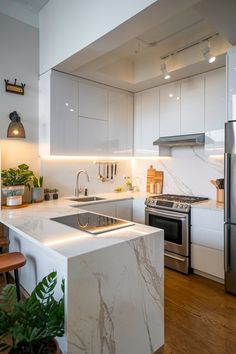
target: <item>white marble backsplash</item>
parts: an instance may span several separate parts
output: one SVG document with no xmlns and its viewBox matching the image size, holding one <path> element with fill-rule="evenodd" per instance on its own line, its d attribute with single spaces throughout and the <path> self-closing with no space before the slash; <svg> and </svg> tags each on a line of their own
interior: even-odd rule
<svg viewBox="0 0 236 354">
<path fill-rule="evenodd" d="M 223 157 L 209 156 L 202 147 L 172 148 L 172 156 L 168 158 L 144 160 L 136 159 L 133 164 L 133 175 L 141 191 L 145 191 L 146 185 L 146 175 L 148 167 L 151 165 L 158 170 L 164 170 L 164 193 L 182 194 L 200 196 L 205 196 L 211 199 L 216 199 L 216 191 L 214 186 L 210 183 L 210 179 L 223 178 L 224 172 L 224 164 Z"/>
<path fill-rule="evenodd" d="M 117 175 L 111 180 L 103 182 L 97 178 L 98 174 L 98 165 L 92 160 L 85 161 L 83 160 L 71 160 L 66 158 L 61 160 L 59 159 L 41 159 L 41 165 L 40 174 L 44 176 L 44 188 L 59 189 L 59 196 L 62 197 L 74 195 L 76 179 L 76 176 L 79 170 L 87 170 L 90 180 L 88 183 L 85 176 L 81 174 L 81 185 L 87 187 L 89 195 L 100 193 L 113 192 L 116 187 L 124 187 L 124 176 L 131 176 L 131 164 L 130 160 L 123 160 L 117 161 Z M 101 164 L 101 173 L 103 173 L 103 167 Z"/>
</svg>

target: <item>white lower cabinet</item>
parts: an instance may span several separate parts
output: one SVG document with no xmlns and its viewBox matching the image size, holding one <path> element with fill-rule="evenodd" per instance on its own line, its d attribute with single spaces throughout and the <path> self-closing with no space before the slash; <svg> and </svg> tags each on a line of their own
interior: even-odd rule
<svg viewBox="0 0 236 354">
<path fill-rule="evenodd" d="M 144 224 L 145 224 L 145 198 L 135 198 L 133 201 L 133 221 L 137 223 Z"/>
<path fill-rule="evenodd" d="M 191 267 L 194 269 L 199 271 L 210 275 L 221 279 L 224 279 L 224 252 L 220 250 L 213 249 L 208 247 L 201 246 L 196 244 L 192 244 L 191 247 Z"/>
<path fill-rule="evenodd" d="M 191 211 L 191 220 L 192 218 L 191 227 L 191 267 L 195 270 L 205 273 L 207 275 L 223 279 L 224 277 L 224 229 L 223 210 L 200 208 L 193 207 Z"/>
<path fill-rule="evenodd" d="M 124 200 L 118 201 L 106 202 L 81 206 L 81 209 L 97 213 L 99 213 L 112 217 L 116 217 L 122 219 L 129 220 L 127 221 L 132 221 L 132 199 L 128 200 Z"/>
<path fill-rule="evenodd" d="M 122 219 L 130 221 L 134 220 L 133 219 L 133 200 L 122 200 L 124 201 L 120 201 L 116 202 L 116 217 Z"/>
</svg>

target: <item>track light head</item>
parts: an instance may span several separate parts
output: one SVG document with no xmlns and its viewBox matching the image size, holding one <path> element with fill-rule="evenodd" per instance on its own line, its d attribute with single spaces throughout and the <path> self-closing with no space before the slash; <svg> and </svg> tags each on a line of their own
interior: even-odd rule
<svg viewBox="0 0 236 354">
<path fill-rule="evenodd" d="M 170 78 L 171 76 L 170 75 L 168 71 L 167 72 L 166 64 L 164 63 L 162 63 L 160 67 L 160 69 L 163 75 L 165 80 L 171 79 Z"/>
<path fill-rule="evenodd" d="M 212 55 L 212 52 L 211 54 L 210 50 L 208 42 L 205 47 L 203 49 L 202 53 L 204 57 L 210 64 L 214 62 L 216 59 L 216 57 Z"/>
</svg>

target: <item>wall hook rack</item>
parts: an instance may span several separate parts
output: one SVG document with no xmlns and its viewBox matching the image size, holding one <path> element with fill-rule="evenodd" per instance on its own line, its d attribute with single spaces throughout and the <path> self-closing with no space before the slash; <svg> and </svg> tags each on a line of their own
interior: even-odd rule
<svg viewBox="0 0 236 354">
<path fill-rule="evenodd" d="M 16 84 L 17 80 L 16 78 L 14 81 L 14 83 L 10 83 L 9 80 L 5 79 L 4 82 L 5 80 L 5 91 L 11 93 L 17 94 L 24 95 L 24 89 L 26 85 L 26 84 L 21 83 L 19 86 L 17 83 Z"/>
</svg>

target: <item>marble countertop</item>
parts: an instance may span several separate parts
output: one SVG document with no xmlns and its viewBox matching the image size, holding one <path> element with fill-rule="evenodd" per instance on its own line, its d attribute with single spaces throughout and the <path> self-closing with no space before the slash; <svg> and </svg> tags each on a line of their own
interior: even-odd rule
<svg viewBox="0 0 236 354">
<path fill-rule="evenodd" d="M 39 244 L 50 248 L 65 257 L 73 257 L 107 247 L 112 246 L 142 236 L 158 232 L 158 229 L 148 226 L 139 224 L 135 224 L 131 226 L 107 232 L 97 235 L 93 235 L 50 220 L 50 218 L 80 213 L 84 212 L 82 206 L 89 203 L 79 203 L 81 208 L 74 208 L 73 205 L 78 205 L 78 203 L 62 197 L 61 199 L 32 204 L 24 208 L 16 209 L 2 209 L 0 215 L 0 221 L 7 226 L 23 236 L 30 239 Z M 99 197 L 103 196 L 108 201 L 122 200 L 143 197 L 145 195 L 141 193 L 131 193 L 118 193 L 100 194 Z M 97 201 L 97 203 L 105 201 Z"/>
<path fill-rule="evenodd" d="M 224 212 L 224 204 L 222 203 L 220 203 L 215 200 L 206 200 L 208 201 L 198 202 L 200 203 L 195 203 L 190 206 L 193 208 L 203 208 L 216 210 Z"/>
</svg>

